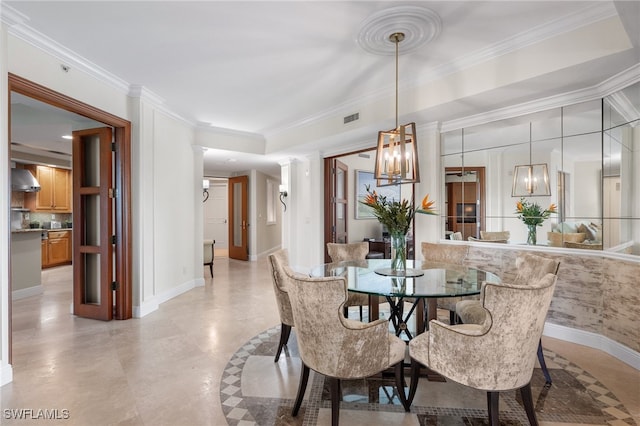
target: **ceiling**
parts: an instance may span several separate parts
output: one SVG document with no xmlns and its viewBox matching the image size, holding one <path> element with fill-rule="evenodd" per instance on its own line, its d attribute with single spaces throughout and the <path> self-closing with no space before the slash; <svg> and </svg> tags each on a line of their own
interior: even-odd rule
<svg viewBox="0 0 640 426">
<path fill-rule="evenodd" d="M 239 152 L 217 149 L 213 142 L 205 155 L 205 175 L 222 175 L 253 168 L 278 176 L 278 161 L 312 152 L 333 153 L 374 145 L 378 130 L 393 127 L 395 86 L 394 46 L 386 37 L 397 30 L 407 34 L 407 39 L 399 45 L 399 110 L 402 120 L 420 123 L 445 122 L 517 104 L 600 85 L 609 78 L 640 63 L 640 2 L 574 1 L 423 1 L 419 2 L 323 1 L 193 1 L 71 1 L 3 1 L 2 17 L 12 35 L 35 44 L 61 58 L 61 72 L 86 71 L 110 79 L 131 92 L 142 86 L 156 97 L 163 108 L 203 132 L 214 132 L 218 138 L 237 133 L 255 141 L 257 147 Z M 342 118 L 357 112 L 359 121 L 345 125 Z M 24 127 L 25 136 L 12 132 L 27 144 L 35 144 Z"/>
</svg>

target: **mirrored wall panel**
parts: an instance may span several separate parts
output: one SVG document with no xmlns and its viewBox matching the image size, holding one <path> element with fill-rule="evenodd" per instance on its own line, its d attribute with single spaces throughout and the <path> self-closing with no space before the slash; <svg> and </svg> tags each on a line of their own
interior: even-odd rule
<svg viewBox="0 0 640 426">
<path fill-rule="evenodd" d="M 496 242 L 519 245 L 532 244 L 545 246 L 609 251 L 628 254 L 640 255 L 640 98 L 640 83 L 636 83 L 604 98 L 443 133 L 441 139 L 442 166 L 445 175 L 443 192 L 446 206 L 442 215 L 443 238 Z"/>
</svg>

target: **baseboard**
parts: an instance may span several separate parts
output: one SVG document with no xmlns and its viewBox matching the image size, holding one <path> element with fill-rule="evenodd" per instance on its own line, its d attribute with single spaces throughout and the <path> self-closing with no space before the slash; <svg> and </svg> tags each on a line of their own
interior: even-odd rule
<svg viewBox="0 0 640 426">
<path fill-rule="evenodd" d="M 24 289 L 16 290 L 12 292 L 12 300 L 16 300 L 36 295 L 43 293 L 43 286 L 41 285 L 37 285 L 35 286 L 29 287 Z"/>
<path fill-rule="evenodd" d="M 12 366 L 8 364 L 0 367 L 0 387 L 13 381 L 13 375 Z"/>
<path fill-rule="evenodd" d="M 133 318 L 141 318 L 159 309 L 159 304 L 156 298 L 154 297 L 140 305 L 141 306 L 133 306 Z"/>
<path fill-rule="evenodd" d="M 203 278 L 196 278 L 194 281 L 194 286 L 197 287 L 201 287 L 205 285 L 205 279 Z"/>
<path fill-rule="evenodd" d="M 268 249 L 256 255 L 250 255 L 250 260 L 252 261 L 256 261 L 260 259 L 261 258 L 265 257 L 274 252 L 280 249 L 281 247 L 279 244 L 278 246 Z"/>
<path fill-rule="evenodd" d="M 546 322 L 543 335 L 586 346 L 600 350 L 616 358 L 634 368 L 640 371 L 640 353 L 607 337 L 591 332 L 576 329 Z"/>
</svg>

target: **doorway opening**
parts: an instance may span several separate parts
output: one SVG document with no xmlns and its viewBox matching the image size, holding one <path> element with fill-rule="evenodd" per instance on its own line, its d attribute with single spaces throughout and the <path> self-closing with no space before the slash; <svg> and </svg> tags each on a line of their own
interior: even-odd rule
<svg viewBox="0 0 640 426">
<path fill-rule="evenodd" d="M 377 181 L 373 177 L 375 166 L 375 147 L 325 158 L 324 162 L 324 232 L 325 262 L 331 262 L 326 249 L 326 244 L 330 242 L 342 243 L 368 241 L 370 252 L 382 253 L 384 257 L 390 257 L 390 237 L 383 226 L 368 209 L 359 202 L 364 199 L 366 185 L 391 199 L 402 199 L 413 200 L 414 185 L 399 185 L 376 188 Z M 415 259 L 415 251 L 413 247 L 413 222 L 409 229 L 407 245 L 407 259 Z"/>
<path fill-rule="evenodd" d="M 455 234 L 461 235 L 461 239 L 466 240 L 470 237 L 480 238 L 480 231 L 485 230 L 485 167 L 445 167 L 446 203 L 446 224 L 445 229 L 446 237 Z"/>
<path fill-rule="evenodd" d="M 9 73 L 8 84 L 9 93 L 20 95 L 86 118 L 107 126 L 113 130 L 112 143 L 112 159 L 113 187 L 107 197 L 113 200 L 110 212 L 110 221 L 113 226 L 113 236 L 109 236 L 109 241 L 101 241 L 102 245 L 109 244 L 110 248 L 104 250 L 112 259 L 112 283 L 100 282 L 113 289 L 113 301 L 107 309 L 108 314 L 106 319 L 127 319 L 132 317 L 131 258 L 131 175 L 131 126 L 130 122 L 15 75 Z M 11 121 L 12 107 L 9 101 L 9 142 L 12 142 Z M 9 328 L 9 361 L 11 364 L 11 322 Z M 9 297 L 12 292 L 12 283 L 10 279 L 9 286 Z M 11 321 L 11 303 L 9 303 L 9 321 Z M 74 241 L 73 251 L 78 250 Z M 73 194 L 74 200 L 80 194 Z"/>
</svg>

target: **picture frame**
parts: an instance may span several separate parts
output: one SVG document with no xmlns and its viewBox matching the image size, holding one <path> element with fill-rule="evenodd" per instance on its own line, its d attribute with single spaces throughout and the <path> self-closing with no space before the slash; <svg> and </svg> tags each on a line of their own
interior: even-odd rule
<svg viewBox="0 0 640 426">
<path fill-rule="evenodd" d="M 355 170 L 355 200 L 356 204 L 354 209 L 355 211 L 355 219 L 376 219 L 374 214 L 372 208 L 360 203 L 365 200 L 366 192 L 366 187 L 368 186 L 378 194 L 382 196 L 386 196 L 388 200 L 401 200 L 400 185 L 378 187 L 377 182 L 372 171 L 362 170 Z"/>
</svg>

